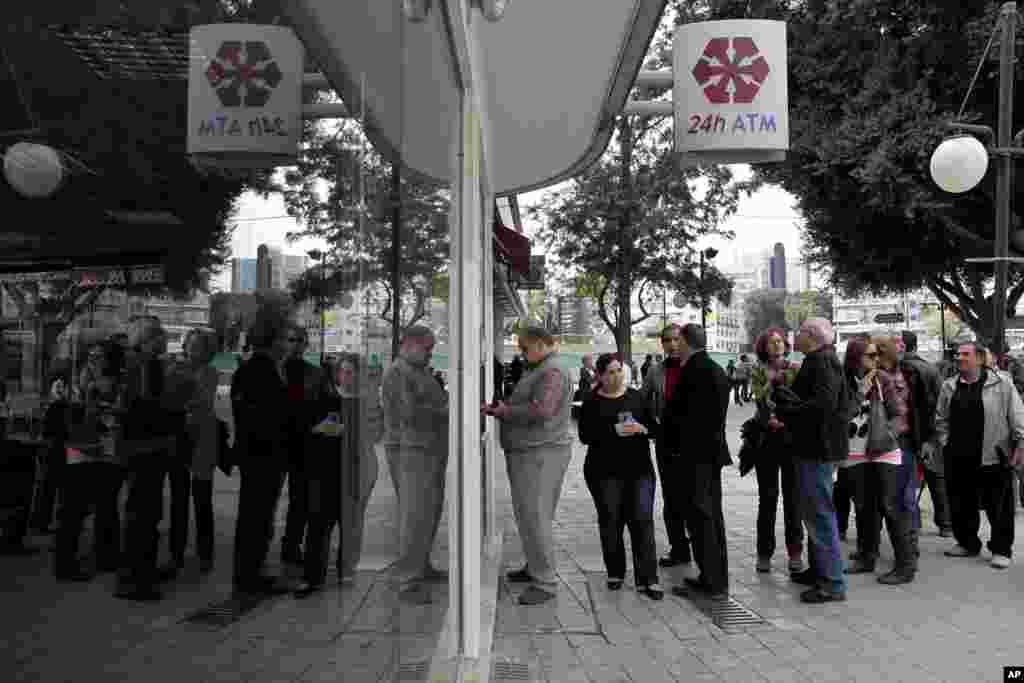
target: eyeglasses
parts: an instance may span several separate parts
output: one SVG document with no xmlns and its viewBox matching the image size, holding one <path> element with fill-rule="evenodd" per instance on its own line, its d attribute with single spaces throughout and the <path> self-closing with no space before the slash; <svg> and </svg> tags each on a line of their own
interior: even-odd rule
<svg viewBox="0 0 1024 683">
<path fill-rule="evenodd" d="M 679 337 L 662 337 L 661 340 L 662 343 L 667 343 L 677 341 L 681 338 Z"/>
<path fill-rule="evenodd" d="M 875 358 L 879 356 L 879 352 L 866 352 L 865 354 L 864 352 L 864 356 L 870 358 Z"/>
<path fill-rule="evenodd" d="M 302 341 L 302 339 L 297 337 L 288 337 L 286 340 L 289 342 L 294 343 L 298 343 Z"/>
</svg>

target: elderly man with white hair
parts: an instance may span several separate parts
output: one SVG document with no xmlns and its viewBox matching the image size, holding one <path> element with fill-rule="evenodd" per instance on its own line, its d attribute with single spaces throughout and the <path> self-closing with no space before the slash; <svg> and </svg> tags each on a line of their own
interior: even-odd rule
<svg viewBox="0 0 1024 683">
<path fill-rule="evenodd" d="M 806 571 L 790 575 L 795 582 L 810 586 L 800 597 L 806 603 L 822 603 L 845 600 L 847 584 L 832 496 L 834 468 L 847 456 L 849 446 L 848 413 L 853 400 L 846 388 L 843 369 L 833 345 L 834 333 L 830 322 L 821 318 L 810 318 L 801 325 L 796 337 L 796 349 L 806 355 L 790 392 L 780 392 L 776 412 L 779 418 L 791 430 L 796 461 L 803 521 L 807 530 L 810 566 Z"/>
</svg>

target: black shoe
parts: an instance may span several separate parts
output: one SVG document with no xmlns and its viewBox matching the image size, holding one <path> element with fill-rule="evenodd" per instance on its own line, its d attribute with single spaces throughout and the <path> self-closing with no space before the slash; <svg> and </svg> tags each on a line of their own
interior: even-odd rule
<svg viewBox="0 0 1024 683">
<path fill-rule="evenodd" d="M 721 600 L 728 597 L 728 591 L 724 589 L 715 589 L 701 578 L 685 577 L 684 582 L 686 588 L 678 587 L 672 588 L 674 595 L 686 595 L 690 592 L 696 592 L 704 595 L 714 600 Z"/>
<path fill-rule="evenodd" d="M 158 579 L 161 583 L 171 581 L 177 577 L 180 568 L 175 562 L 161 567 L 158 571 Z"/>
<path fill-rule="evenodd" d="M 845 592 L 841 593 L 827 590 L 817 587 L 815 587 L 801 593 L 800 598 L 802 602 L 810 604 L 820 604 L 830 602 L 842 602 L 846 600 L 846 596 Z"/>
<path fill-rule="evenodd" d="M 872 561 L 865 561 L 862 559 L 856 559 L 846 568 L 845 573 L 852 574 L 873 573 L 875 570 L 875 563 Z"/>
<path fill-rule="evenodd" d="M 304 582 L 293 592 L 294 596 L 298 599 L 306 598 L 321 590 L 323 588 L 322 584 L 317 584 Z"/>
<path fill-rule="evenodd" d="M 70 568 L 72 569 L 63 570 L 55 572 L 55 577 L 57 581 L 66 582 L 86 582 L 91 581 L 93 577 L 91 574 L 80 568 Z"/>
<path fill-rule="evenodd" d="M 637 586 L 637 591 L 645 595 L 649 598 L 655 601 L 661 601 L 664 597 L 664 590 L 657 584 L 650 584 L 652 585 Z"/>
<path fill-rule="evenodd" d="M 790 574 L 790 580 L 800 585 L 811 586 L 815 586 L 818 581 L 818 576 L 814 571 L 810 569 L 803 570 L 805 571 Z"/>
<path fill-rule="evenodd" d="M 25 545 L 23 541 L 10 541 L 0 543 L 0 556 L 29 556 L 38 554 L 41 551 L 40 548 Z"/>
<path fill-rule="evenodd" d="M 200 559 L 200 573 L 205 575 L 211 573 L 214 567 L 213 560 L 211 559 Z"/>
<path fill-rule="evenodd" d="M 690 557 L 669 555 L 670 556 L 663 557 L 658 560 L 659 567 L 668 568 L 681 565 L 688 564 L 692 561 Z"/>
<path fill-rule="evenodd" d="M 530 586 L 520 596 L 518 600 L 519 604 L 524 605 L 537 605 L 545 603 L 556 598 L 555 593 L 542 589 L 536 586 Z"/>
<path fill-rule="evenodd" d="M 878 583 L 886 585 L 898 585 L 910 583 L 914 580 L 915 574 L 914 570 L 898 568 L 878 577 Z"/>
<path fill-rule="evenodd" d="M 282 595 L 291 592 L 291 588 L 276 578 L 267 576 L 263 576 L 249 581 L 240 581 L 235 584 L 235 588 L 238 592 L 256 595 L 273 596 Z"/>
<path fill-rule="evenodd" d="M 523 569 L 516 570 L 506 573 L 506 579 L 511 583 L 529 583 L 535 580 L 530 574 L 527 569 L 523 568 Z"/>
<path fill-rule="evenodd" d="M 606 585 L 609 590 L 616 591 L 620 590 L 622 588 L 624 581 L 623 579 L 607 579 Z"/>
</svg>

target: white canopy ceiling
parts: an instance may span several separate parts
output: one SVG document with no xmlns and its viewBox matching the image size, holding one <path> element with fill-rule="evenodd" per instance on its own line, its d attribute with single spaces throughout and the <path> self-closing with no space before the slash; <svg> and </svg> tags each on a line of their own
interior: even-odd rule
<svg viewBox="0 0 1024 683">
<path fill-rule="evenodd" d="M 470 31 L 481 63 L 486 131 L 492 186 L 497 194 L 519 192 L 550 184 L 578 172 L 603 152 L 611 133 L 612 120 L 625 101 L 665 5 L 665 0 L 520 0 L 509 4 L 504 18 L 489 24 L 474 10 Z M 451 140 L 458 111 L 460 82 L 442 0 L 436 0 L 426 23 L 410 23 L 402 16 L 400 0 L 285 0 L 282 4 L 300 36 L 350 110 L 357 113 L 365 103 L 369 132 L 376 146 L 389 155 L 398 149 L 407 167 L 434 178 L 447 179 L 451 176 Z"/>
</svg>

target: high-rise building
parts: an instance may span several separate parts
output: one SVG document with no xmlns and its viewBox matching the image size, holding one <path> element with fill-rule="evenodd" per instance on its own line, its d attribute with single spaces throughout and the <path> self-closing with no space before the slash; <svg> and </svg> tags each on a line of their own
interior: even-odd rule
<svg viewBox="0 0 1024 683">
<path fill-rule="evenodd" d="M 294 255 L 284 254 L 281 249 L 263 244 L 257 248 L 256 271 L 256 290 L 263 290 L 269 289 L 278 290 L 283 290 L 306 270 L 308 258 L 304 255 Z"/>
<path fill-rule="evenodd" d="M 773 250 L 773 254 L 770 258 L 769 281 L 769 287 L 773 289 L 786 289 L 786 267 L 785 248 L 782 243 L 775 243 Z"/>
<path fill-rule="evenodd" d="M 231 292 L 236 293 L 246 293 L 255 291 L 257 288 L 257 259 L 251 258 L 234 258 L 231 264 L 232 269 L 231 274 Z"/>
</svg>

